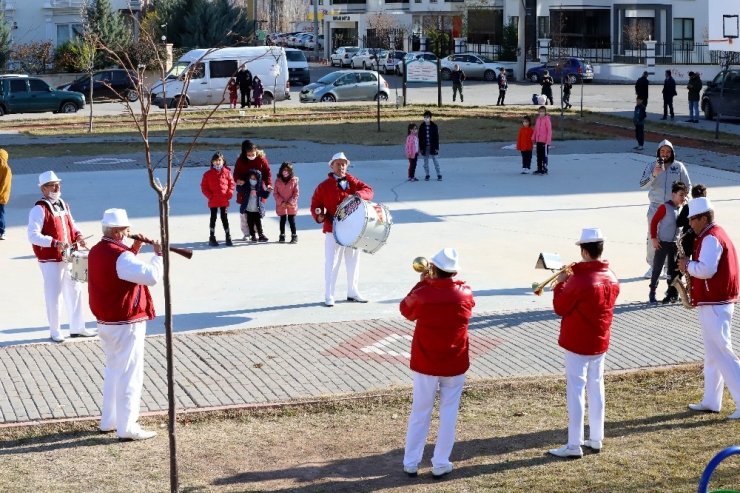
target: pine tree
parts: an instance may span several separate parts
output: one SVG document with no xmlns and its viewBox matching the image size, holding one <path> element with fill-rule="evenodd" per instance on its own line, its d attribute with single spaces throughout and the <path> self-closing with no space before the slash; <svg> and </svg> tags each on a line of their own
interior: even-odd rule
<svg viewBox="0 0 740 493">
<path fill-rule="evenodd" d="M 87 11 L 87 23 L 91 33 L 104 45 L 113 50 L 119 50 L 126 47 L 130 44 L 132 36 L 131 31 L 120 12 L 114 12 L 110 0 L 95 0 L 94 3 L 89 4 Z"/>
<path fill-rule="evenodd" d="M 0 70 L 4 70 L 5 66 L 8 61 L 10 54 L 11 35 L 10 28 L 7 24 L 5 17 L 3 12 L 0 12 Z"/>
</svg>

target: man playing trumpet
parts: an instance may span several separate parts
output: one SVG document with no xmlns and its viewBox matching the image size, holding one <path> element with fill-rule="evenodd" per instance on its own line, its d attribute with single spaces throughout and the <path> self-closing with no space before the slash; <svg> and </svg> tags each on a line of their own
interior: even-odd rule
<svg viewBox="0 0 740 493">
<path fill-rule="evenodd" d="M 579 458 L 583 455 L 582 444 L 597 452 L 601 450 L 604 433 L 605 400 L 603 376 L 605 355 L 609 345 L 613 311 L 619 291 L 619 283 L 606 260 L 601 260 L 604 239 L 599 228 L 584 228 L 576 245 L 580 245 L 581 261 L 562 271 L 554 288 L 553 306 L 556 314 L 562 317 L 559 344 L 565 351 L 566 393 L 569 422 L 568 431 L 568 443 L 560 448 L 549 450 L 550 454 L 560 457 Z M 584 442 L 585 392 L 588 396 L 590 439 Z"/>
</svg>

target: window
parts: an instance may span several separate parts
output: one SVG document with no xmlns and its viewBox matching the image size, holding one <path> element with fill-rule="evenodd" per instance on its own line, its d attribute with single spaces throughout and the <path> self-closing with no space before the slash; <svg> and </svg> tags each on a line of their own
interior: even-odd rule
<svg viewBox="0 0 740 493">
<path fill-rule="evenodd" d="M 106 81 L 110 82 L 111 80 L 111 73 L 108 71 L 102 71 L 104 72 L 99 72 L 93 75 L 93 81 L 100 82 Z"/>
<path fill-rule="evenodd" d="M 693 50 L 695 41 L 694 38 L 694 18 L 675 18 L 673 21 L 673 33 L 674 49 L 679 50 Z"/>
<path fill-rule="evenodd" d="M 538 16 L 537 19 L 537 38 L 550 38 L 550 16 Z"/>
<path fill-rule="evenodd" d="M 564 47 L 595 48 L 606 48 L 610 46 L 611 40 L 611 12 L 607 9 L 561 10 L 552 9 L 550 13 L 550 25 L 551 37 L 555 40 L 556 36 L 560 45 Z"/>
<path fill-rule="evenodd" d="M 83 30 L 83 26 L 80 24 L 56 24 L 57 34 L 56 39 L 57 47 L 73 39 L 82 35 Z"/>
<path fill-rule="evenodd" d="M 49 92 L 49 86 L 43 81 L 39 79 L 29 79 L 30 92 Z"/>
<path fill-rule="evenodd" d="M 371 82 L 376 83 L 377 81 L 374 74 L 370 72 L 363 72 L 359 73 L 360 82 L 367 83 L 367 82 Z"/>
<path fill-rule="evenodd" d="M 190 75 L 191 80 L 194 79 L 202 79 L 205 75 L 205 67 L 204 63 L 198 63 L 192 65 L 189 69 L 191 76 Z"/>
<path fill-rule="evenodd" d="M 10 80 L 10 93 L 23 93 L 27 92 L 26 80 Z"/>
<path fill-rule="evenodd" d="M 209 62 L 210 68 L 210 76 L 213 80 L 213 78 L 229 78 L 233 76 L 237 73 L 238 67 L 238 62 L 235 60 L 222 60 L 220 61 L 213 61 Z"/>
<path fill-rule="evenodd" d="M 625 49 L 632 50 L 637 50 L 644 49 L 643 41 L 650 39 L 655 39 L 655 34 L 654 25 L 655 19 L 651 17 L 649 18 L 627 17 L 625 21 L 623 32 Z"/>
</svg>

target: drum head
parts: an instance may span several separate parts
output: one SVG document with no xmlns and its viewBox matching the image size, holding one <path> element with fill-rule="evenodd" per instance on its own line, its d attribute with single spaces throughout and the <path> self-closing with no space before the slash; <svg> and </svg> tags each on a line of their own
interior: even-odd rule
<svg viewBox="0 0 740 493">
<path fill-rule="evenodd" d="M 355 242 L 362 234 L 365 228 L 367 219 L 366 218 L 365 204 L 361 199 L 352 196 L 345 199 L 338 207 L 333 226 L 335 239 L 341 246 L 352 246 Z"/>
</svg>

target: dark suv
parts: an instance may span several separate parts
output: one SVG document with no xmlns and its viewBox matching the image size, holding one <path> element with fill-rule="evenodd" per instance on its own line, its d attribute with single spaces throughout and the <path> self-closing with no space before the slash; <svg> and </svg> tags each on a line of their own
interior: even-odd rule
<svg viewBox="0 0 740 493">
<path fill-rule="evenodd" d="M 124 98 L 131 102 L 135 102 L 138 98 L 138 94 L 136 90 L 137 78 L 135 73 L 122 69 L 107 69 L 99 71 L 93 73 L 93 99 L 119 99 Z M 59 90 L 80 92 L 85 95 L 87 101 L 89 98 L 90 78 L 87 74 L 72 82 L 58 86 Z"/>
<path fill-rule="evenodd" d="M 57 113 L 75 113 L 86 105 L 82 94 L 74 92 L 53 90 L 44 80 L 30 77 L 6 77 L 0 76 L 0 116 L 6 113 L 23 113 L 51 111 Z"/>
<path fill-rule="evenodd" d="M 706 119 L 713 120 L 717 113 L 717 109 L 721 108 L 722 116 L 735 117 L 740 117 L 740 70 L 729 70 L 724 81 L 724 90 L 722 90 L 722 85 L 724 73 L 720 72 L 713 80 L 708 82 L 701 99 L 701 108 L 705 115 Z"/>
</svg>

